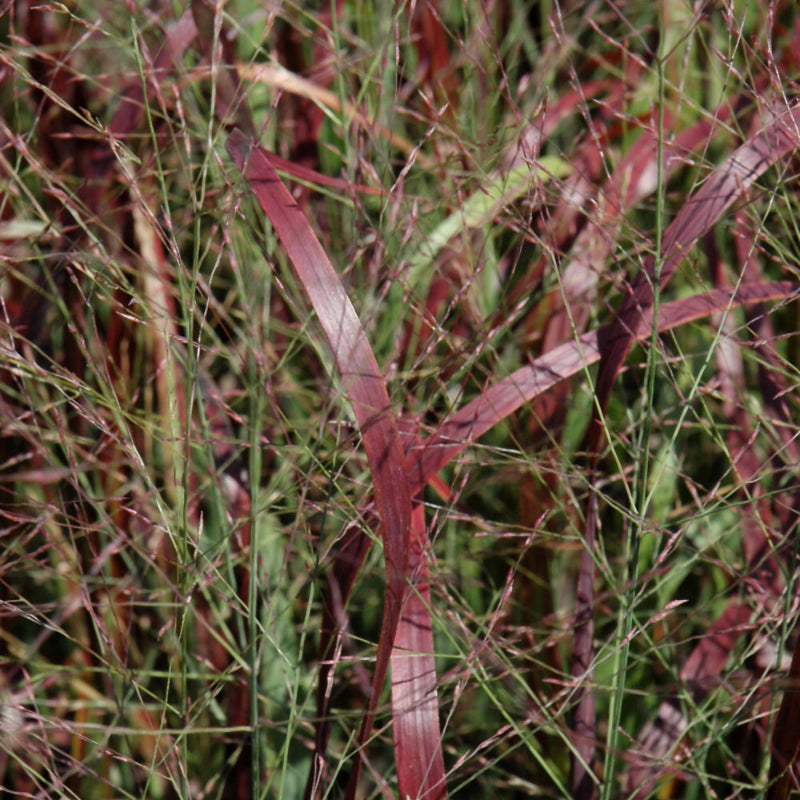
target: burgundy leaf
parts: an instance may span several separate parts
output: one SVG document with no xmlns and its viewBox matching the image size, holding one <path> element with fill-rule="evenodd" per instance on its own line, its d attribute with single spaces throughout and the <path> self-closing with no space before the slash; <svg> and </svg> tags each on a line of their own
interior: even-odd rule
<svg viewBox="0 0 800 800">
<path fill-rule="evenodd" d="M 360 429 L 372 475 L 376 503 L 381 520 L 387 575 L 386 598 L 372 690 L 358 739 L 358 748 L 363 748 L 370 737 L 381 688 L 388 668 L 393 644 L 397 631 L 406 584 L 411 514 L 410 494 L 404 456 L 384 380 L 355 311 L 335 271 L 305 216 L 277 175 L 265 151 L 254 145 L 239 130 L 234 130 L 227 143 L 227 148 L 271 222 L 292 263 L 317 315 L 342 378 L 342 388 L 351 405 Z M 355 797 L 361 766 L 360 757 L 354 764 L 347 791 L 348 797 Z M 414 796 L 418 796 L 419 787 L 406 789 Z"/>
<path fill-rule="evenodd" d="M 800 104 L 771 121 L 726 159 L 712 174 L 696 194 L 685 203 L 665 232 L 662 244 L 663 262 L 659 277 L 660 288 L 666 285 L 685 256 L 701 235 L 710 229 L 730 206 L 769 168 L 800 144 Z M 607 338 L 596 386 L 596 395 L 601 407 L 605 409 L 616 376 L 630 349 L 637 328 L 644 313 L 654 302 L 655 260 L 651 255 L 635 279 L 612 324 L 612 335 Z M 597 450 L 601 428 L 594 425 L 591 451 Z"/>
<path fill-rule="evenodd" d="M 439 724 L 433 637 L 431 624 L 428 568 L 424 550 L 427 544 L 424 505 L 416 504 L 412 514 L 412 536 L 409 569 L 411 581 L 408 587 L 391 660 L 392 670 L 392 691 L 393 725 L 400 797 L 404 798 L 408 796 L 422 800 L 438 800 L 446 796 L 445 776 Z"/>
<path fill-rule="evenodd" d="M 443 423 L 438 431 L 407 455 L 407 465 L 412 492 L 415 496 L 436 473 L 496 424 L 561 381 L 575 376 L 599 360 L 613 337 L 629 337 L 628 331 L 619 332 L 615 324 L 611 324 L 556 347 L 486 390 Z M 787 299 L 800 290 L 800 285 L 790 282 L 741 285 L 738 290 L 719 289 L 664 304 L 659 311 L 658 328 L 661 333 L 727 308 L 771 300 Z M 653 313 L 647 312 L 638 318 L 631 333 L 635 341 L 649 337 Z"/>
</svg>

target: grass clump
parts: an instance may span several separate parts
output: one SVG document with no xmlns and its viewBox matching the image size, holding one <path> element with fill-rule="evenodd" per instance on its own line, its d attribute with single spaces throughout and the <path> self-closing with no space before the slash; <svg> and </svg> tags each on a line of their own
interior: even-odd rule
<svg viewBox="0 0 800 800">
<path fill-rule="evenodd" d="M 798 481 L 796 170 L 798 13 L 792 3 L 490 3 L 281 5 L 195 2 L 183 4 L 13 3 L 0 10 L 0 521 L 0 783 L 10 795 L 93 798 L 411 797 L 787 797 L 797 786 L 796 742 Z"/>
</svg>

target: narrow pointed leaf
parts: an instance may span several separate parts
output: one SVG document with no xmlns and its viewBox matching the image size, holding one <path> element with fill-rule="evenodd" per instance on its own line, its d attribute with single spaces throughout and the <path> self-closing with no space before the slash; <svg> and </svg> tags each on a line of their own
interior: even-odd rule
<svg viewBox="0 0 800 800">
<path fill-rule="evenodd" d="M 227 149 L 248 182 L 286 251 L 316 313 L 342 378 L 343 391 L 350 403 L 359 426 L 371 471 L 376 503 L 381 520 L 387 575 L 386 599 L 371 695 L 358 739 L 359 747 L 363 747 L 369 738 L 380 693 L 387 671 L 399 620 L 406 579 L 411 511 L 410 494 L 403 453 L 384 380 L 357 315 L 340 280 L 306 218 L 278 176 L 265 152 L 236 129 L 228 138 Z M 356 759 L 350 781 L 349 795 L 353 796 L 360 772 L 361 759 Z"/>
<path fill-rule="evenodd" d="M 727 158 L 712 174 L 692 198 L 685 203 L 665 232 L 662 245 L 663 261 L 658 280 L 661 288 L 666 285 L 690 249 L 753 184 L 766 170 L 800 145 L 800 104 L 795 106 L 771 121 Z M 597 397 L 601 407 L 605 408 L 616 376 L 629 351 L 633 341 L 633 334 L 644 312 L 653 305 L 656 275 L 655 260 L 651 255 L 637 276 L 614 321 L 612 334 L 606 342 L 596 388 Z M 595 426 L 593 430 L 598 433 L 600 428 Z M 589 449 L 595 450 L 599 442 Z"/>
<path fill-rule="evenodd" d="M 582 335 L 578 339 L 556 347 L 486 390 L 443 423 L 439 431 L 407 455 L 408 473 L 410 477 L 412 494 L 416 495 L 437 472 L 496 424 L 561 381 L 575 376 L 600 359 L 612 337 L 628 338 L 628 331 L 620 332 L 614 324 Z M 741 305 L 788 298 L 800 291 L 800 285 L 790 282 L 742 285 L 738 290 L 718 289 L 699 295 L 666 303 L 660 308 L 658 326 L 662 333 L 713 313 Z M 635 341 L 649 337 L 652 313 L 648 312 L 638 318 L 631 333 Z"/>
<path fill-rule="evenodd" d="M 433 637 L 430 609 L 430 592 L 428 570 L 424 552 L 427 541 L 424 506 L 417 503 L 412 512 L 412 537 L 409 568 L 411 579 L 407 592 L 392 654 L 392 691 L 393 725 L 400 797 L 404 798 L 408 796 L 422 800 L 439 800 L 446 796 L 445 776 L 439 724 Z"/>
</svg>

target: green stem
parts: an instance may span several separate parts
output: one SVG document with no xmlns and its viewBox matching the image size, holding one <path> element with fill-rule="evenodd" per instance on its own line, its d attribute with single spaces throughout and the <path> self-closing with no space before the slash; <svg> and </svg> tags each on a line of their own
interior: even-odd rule
<svg viewBox="0 0 800 800">
<path fill-rule="evenodd" d="M 664 19 L 660 14 L 659 52 L 655 61 L 657 73 L 658 91 L 657 172 L 656 203 L 656 231 L 653 276 L 653 319 L 645 372 L 643 406 L 643 418 L 638 450 L 642 456 L 636 470 L 631 517 L 625 547 L 626 576 L 618 614 L 617 632 L 614 645 L 613 670 L 614 692 L 611 699 L 604 765 L 604 777 L 601 796 L 603 800 L 609 800 L 614 784 L 617 740 L 627 679 L 632 633 L 634 629 L 637 586 L 639 578 L 639 553 L 641 539 L 646 529 L 645 523 L 652 494 L 648 489 L 651 456 L 650 445 L 656 378 L 658 366 L 658 318 L 660 302 L 660 279 L 663 263 L 662 253 L 664 204 L 663 168 L 665 87 L 664 78 L 664 55 L 661 51 L 666 33 Z"/>
</svg>

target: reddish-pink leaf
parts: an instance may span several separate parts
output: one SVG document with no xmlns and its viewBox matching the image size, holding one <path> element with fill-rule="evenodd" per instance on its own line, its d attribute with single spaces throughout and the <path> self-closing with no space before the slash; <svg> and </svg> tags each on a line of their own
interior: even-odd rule
<svg viewBox="0 0 800 800">
<path fill-rule="evenodd" d="M 376 661 L 373 687 L 357 742 L 362 748 L 369 738 L 381 688 L 386 674 L 399 621 L 406 583 L 411 513 L 410 494 L 404 456 L 384 380 L 355 311 L 335 271 L 305 216 L 277 175 L 266 153 L 236 129 L 229 138 L 227 148 L 271 222 L 292 263 L 317 315 L 342 378 L 342 388 L 352 407 L 361 432 L 371 472 L 377 508 L 380 515 L 387 573 L 386 602 Z M 361 759 L 356 759 L 350 778 L 347 796 L 354 797 L 360 772 Z"/>
<path fill-rule="evenodd" d="M 413 495 L 417 494 L 435 474 L 467 447 L 499 422 L 561 381 L 576 375 L 600 359 L 610 337 L 628 336 L 627 331 L 620 334 L 613 324 L 556 347 L 486 390 L 441 425 L 439 431 L 407 455 L 407 466 Z M 790 298 L 800 290 L 800 285 L 790 282 L 742 285 L 737 291 L 721 289 L 664 304 L 659 311 L 658 328 L 661 333 L 718 311 L 753 303 Z M 636 321 L 631 334 L 636 341 L 649 336 L 653 312 L 647 312 Z"/>
<path fill-rule="evenodd" d="M 614 383 L 632 345 L 639 320 L 653 305 L 656 288 L 665 286 L 690 248 L 753 183 L 763 172 L 799 144 L 798 123 L 800 119 L 800 104 L 770 123 L 738 149 L 718 167 L 698 192 L 685 203 L 665 233 L 661 244 L 660 267 L 657 271 L 656 257 L 650 256 L 634 281 L 613 321 L 611 334 L 604 343 L 600 368 L 594 390 L 597 405 L 588 435 L 587 449 L 590 454 L 590 476 L 594 473 L 605 429 L 600 423 L 600 414 L 607 407 Z M 588 549 L 593 548 L 590 531 L 592 514 L 587 514 L 587 532 L 584 545 Z M 578 706 L 584 701 L 579 698 Z"/>
<path fill-rule="evenodd" d="M 751 612 L 745 604 L 732 602 L 709 629 L 705 636 L 693 650 L 680 671 L 680 679 L 692 688 L 695 700 L 705 695 L 712 684 L 716 682 L 736 644 L 747 626 Z"/>
<path fill-rule="evenodd" d="M 284 172 L 293 178 L 319 186 L 326 186 L 344 192 L 356 192 L 360 194 L 379 195 L 383 194 L 383 189 L 362 184 L 357 184 L 338 178 L 327 176 L 315 170 L 280 157 L 276 154 L 264 151 L 266 156 L 275 168 Z"/>
<path fill-rule="evenodd" d="M 393 726 L 400 798 L 410 797 L 422 800 L 438 800 L 446 796 L 445 776 L 438 713 L 436 678 L 430 608 L 430 594 L 427 562 L 424 552 L 427 542 L 424 505 L 416 504 L 412 514 L 412 532 L 409 568 L 411 579 L 408 587 L 391 660 Z"/>
<path fill-rule="evenodd" d="M 800 104 L 774 119 L 741 146 L 718 167 L 693 197 L 686 202 L 665 232 L 662 244 L 663 262 L 659 277 L 659 286 L 664 287 L 695 242 L 717 222 L 723 213 L 770 167 L 800 145 Z M 633 333 L 645 311 L 651 307 L 654 299 L 655 260 L 651 255 L 635 279 L 615 318 L 612 333 L 604 347 L 602 362 L 596 385 L 596 395 L 601 407 L 605 408 L 616 376 L 629 351 L 633 341 Z M 594 452 L 599 445 L 599 441 L 593 441 L 589 449 Z M 594 439 L 600 435 L 600 426 L 594 426 Z"/>
</svg>

